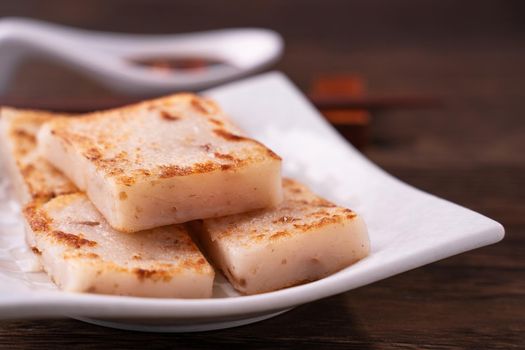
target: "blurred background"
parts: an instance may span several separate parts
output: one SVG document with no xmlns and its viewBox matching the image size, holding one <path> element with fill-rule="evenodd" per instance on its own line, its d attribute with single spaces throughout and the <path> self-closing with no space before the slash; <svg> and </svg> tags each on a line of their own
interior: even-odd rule
<svg viewBox="0 0 525 350">
<path fill-rule="evenodd" d="M 305 92 L 311 91 L 318 78 L 327 75 L 357 75 L 366 89 L 367 96 L 393 97 L 400 96 L 422 96 L 437 100 L 441 108 L 389 108 L 373 111 L 372 121 L 366 125 L 367 138 L 365 152 L 383 165 L 420 164 L 454 163 L 462 167 L 472 162 L 503 165 L 520 161 L 523 157 L 525 126 L 522 120 L 525 89 L 525 1 L 453 1 L 449 0 L 343 1 L 249 1 L 230 2 L 197 0 L 188 1 L 138 0 L 47 1 L 18 0 L 0 2 L 0 16 L 18 16 L 34 18 L 86 29 L 128 33 L 169 34 L 237 27 L 260 27 L 273 29 L 281 34 L 285 41 L 284 56 L 271 68 L 283 71 Z M 95 102 L 97 98 L 106 98 L 115 94 L 85 76 L 50 61 L 31 58 L 19 70 L 6 93 L 17 98 L 56 99 Z"/>
<path fill-rule="evenodd" d="M 276 68 L 285 71 L 299 86 L 306 87 L 317 73 L 343 70 L 359 72 L 368 78 L 371 85 L 377 92 L 412 88 L 411 82 L 442 76 L 455 76 L 462 85 L 470 85 L 478 91 L 498 88 L 486 84 L 480 76 L 497 74 L 500 78 L 498 87 L 502 88 L 506 79 L 522 77 L 523 71 L 515 71 L 522 61 L 525 4 L 521 1 L 456 1 L 449 0 L 343 1 L 280 1 L 276 0 L 229 2 L 202 0 L 187 1 L 143 0 L 42 1 L 34 0 L 19 0 L 0 2 L 0 15 L 31 17 L 86 29 L 132 33 L 180 33 L 234 27 L 262 27 L 274 29 L 284 36 L 286 44 L 286 53 Z M 35 78 L 61 80 L 69 79 L 69 74 L 50 69 L 43 71 L 38 65 L 24 71 L 18 84 L 13 85 L 13 93 L 42 94 Z M 74 77 L 75 89 L 57 84 L 46 85 L 45 93 L 94 95 L 98 94 L 98 89 Z M 429 82 L 427 89 L 449 91 L 451 86 L 442 86 L 437 82 Z"/>
<path fill-rule="evenodd" d="M 445 111 L 439 111 L 440 118 L 425 118 L 425 114 L 436 112 L 431 109 L 420 109 L 409 112 L 395 108 L 387 111 L 388 118 L 374 119 L 371 128 L 396 129 L 392 135 L 375 132 L 370 133 L 378 145 L 389 146 L 393 151 L 407 143 L 420 142 L 421 162 L 432 155 L 432 149 L 447 148 L 444 161 L 461 161 L 473 157 L 485 161 L 501 161 L 522 157 L 516 150 L 521 141 L 525 127 L 520 118 L 508 117 L 520 111 L 525 89 L 525 3 L 521 1 L 420 1 L 408 0 L 386 1 L 255 1 L 231 2 L 197 0 L 193 1 L 131 0 L 56 1 L 19 0 L 0 2 L 0 16 L 24 16 L 87 29 L 130 33 L 169 34 L 235 27 L 263 27 L 278 31 L 285 39 L 285 51 L 280 61 L 271 68 L 283 71 L 307 93 L 317 77 L 330 73 L 359 75 L 371 96 L 428 96 L 444 102 Z M 31 59 L 19 71 L 8 90 L 8 95 L 18 97 L 91 99 L 114 94 L 84 76 L 51 62 Z M 393 126 L 406 122 L 407 126 L 401 129 Z M 447 128 L 446 140 L 440 135 Z M 465 132 L 475 127 L 476 133 Z M 505 143 L 498 142 L 505 137 Z M 463 146 L 458 149 L 456 142 Z"/>
<path fill-rule="evenodd" d="M 362 96 L 383 99 L 397 96 L 430 98 L 432 104 L 360 108 L 352 111 L 367 114 L 364 122 L 353 114 L 343 123 L 355 123 L 367 136 L 361 147 L 369 158 L 406 182 L 480 212 L 502 222 L 508 234 L 502 243 L 455 257 L 352 292 L 350 296 L 339 296 L 305 307 L 264 323 L 223 333 L 251 339 L 250 330 L 269 330 L 278 339 L 296 339 L 283 329 L 290 327 L 295 333 L 341 344 L 344 339 L 375 341 L 376 345 L 409 342 L 412 336 L 421 340 L 420 344 L 456 344 L 484 346 L 491 341 L 499 341 L 502 349 L 516 344 L 523 329 L 524 298 L 525 184 L 525 1 L 455 1 L 449 0 L 329 1 L 205 1 L 129 0 L 57 1 L 18 0 L 0 2 L 0 16 L 24 16 L 87 29 L 131 33 L 168 34 L 236 27 L 264 27 L 280 32 L 286 42 L 282 59 L 270 68 L 284 72 L 306 93 L 311 93 L 324 77 L 353 77 Z M 115 94 L 86 77 L 52 62 L 32 58 L 21 68 L 7 91 L 11 97 L 95 101 Z M 332 325 L 316 323 L 312 315 L 321 310 Z M 301 327 L 295 320 L 310 318 L 312 328 Z M 217 340 L 210 334 L 207 341 Z"/>
</svg>

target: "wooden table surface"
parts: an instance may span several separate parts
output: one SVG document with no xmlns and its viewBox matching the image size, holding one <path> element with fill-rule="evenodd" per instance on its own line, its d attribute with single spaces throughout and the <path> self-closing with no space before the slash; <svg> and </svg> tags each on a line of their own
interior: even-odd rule
<svg viewBox="0 0 525 350">
<path fill-rule="evenodd" d="M 107 329 L 72 320 L 20 320 L 0 322 L 0 348 L 36 348 L 51 349 L 78 346 L 85 348 L 205 348 L 231 345 L 258 348 L 433 349 L 496 349 L 525 348 L 525 83 L 525 27 L 523 2 L 483 2 L 417 1 L 367 2 L 259 1 L 238 3 L 229 8 L 221 2 L 107 1 L 78 2 L 56 1 L 26 1 L 0 2 L 0 16 L 31 16 L 94 29 L 152 33 L 192 31 L 230 26 L 262 26 L 276 29 L 284 35 L 287 43 L 286 53 L 276 68 L 285 72 L 304 90 L 317 74 L 335 72 L 356 72 L 367 80 L 370 94 L 421 93 L 439 97 L 444 103 L 444 107 L 433 109 L 384 111 L 373 115 L 372 143 L 364 152 L 370 159 L 407 183 L 475 210 L 501 222 L 506 228 L 506 237 L 501 243 L 463 254 L 336 296 L 301 306 L 281 316 L 248 326 L 196 334 L 147 334 Z M 108 92 L 81 76 L 51 64 L 30 61 L 18 75 L 9 92 L 12 96 L 92 98 Z"/>
</svg>

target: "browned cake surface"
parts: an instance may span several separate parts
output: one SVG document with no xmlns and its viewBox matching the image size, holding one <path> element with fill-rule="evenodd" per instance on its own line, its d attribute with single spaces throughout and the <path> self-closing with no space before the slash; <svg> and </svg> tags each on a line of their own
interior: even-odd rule
<svg viewBox="0 0 525 350">
<path fill-rule="evenodd" d="M 123 108 L 90 114 L 76 119 L 62 118 L 53 120 L 49 125 L 52 134 L 74 147 L 79 153 L 107 176 L 114 177 L 122 184 L 133 184 L 139 179 L 153 180 L 216 171 L 225 171 L 245 166 L 251 163 L 264 161 L 270 158 L 280 159 L 276 154 L 255 140 L 242 136 L 240 132 L 229 120 L 214 102 L 191 94 L 178 94 L 167 97 L 144 102 Z"/>
<path fill-rule="evenodd" d="M 76 187 L 63 175 L 46 161 L 40 157 L 36 145 L 36 134 L 42 123 L 43 123 L 58 115 L 41 111 L 23 110 L 19 110 L 5 107 L 0 110 L 0 123 L 2 126 L 4 140 L 2 144 L 4 155 L 7 161 L 12 160 L 12 166 L 17 167 L 18 171 L 13 171 L 25 188 L 25 190 L 30 198 L 51 198 L 63 194 L 72 193 L 77 191 Z"/>
<path fill-rule="evenodd" d="M 96 210 L 83 193 L 77 193 L 57 197 L 42 205 L 35 202 L 25 208 L 24 213 L 29 224 L 41 248 L 52 250 L 56 258 L 72 261 L 80 261 L 93 267 L 97 267 L 102 271 L 111 270 L 133 274 L 137 278 L 143 280 L 147 279 L 168 281 L 175 275 L 182 273 L 213 274 L 211 268 L 189 236 L 184 225 L 174 225 L 128 234 L 120 233 L 113 230 Z"/>
<path fill-rule="evenodd" d="M 258 210 L 247 213 L 229 216 L 221 218 L 205 220 L 206 229 L 210 232 L 212 241 L 220 239 L 233 245 L 249 245 L 255 243 L 260 243 L 264 240 L 271 241 L 298 234 L 306 234 L 310 231 L 318 229 L 324 226 L 355 218 L 357 215 L 352 210 L 338 206 L 316 195 L 301 184 L 290 179 L 283 179 L 283 185 L 284 201 L 275 208 Z"/>
<path fill-rule="evenodd" d="M 202 220 L 202 224 L 198 221 L 193 224 L 204 250 L 237 290 L 245 294 L 254 294 L 272 291 L 307 282 L 317 280 L 344 268 L 367 256 L 370 246 L 366 226 L 361 217 L 349 209 L 337 206 L 315 194 L 305 186 L 292 180 L 283 179 L 284 200 L 275 207 L 219 218 Z"/>
</svg>

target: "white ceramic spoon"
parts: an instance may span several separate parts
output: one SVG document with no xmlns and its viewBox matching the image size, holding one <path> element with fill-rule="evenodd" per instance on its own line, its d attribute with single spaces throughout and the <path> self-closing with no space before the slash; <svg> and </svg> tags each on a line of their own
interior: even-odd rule
<svg viewBox="0 0 525 350">
<path fill-rule="evenodd" d="M 141 35 L 98 32 L 72 28 L 29 19 L 17 18 L 0 19 L 0 94 L 6 89 L 12 75 L 23 58 L 29 56 L 44 56 L 66 64 L 92 77 L 113 90 L 128 94 L 153 95 L 179 90 L 195 90 L 243 76 L 267 65 L 278 59 L 283 49 L 283 41 L 280 35 L 271 30 L 250 28 L 218 30 L 188 34 L 166 35 Z M 172 69 L 159 71 L 133 62 L 137 60 L 156 58 L 182 59 L 195 58 L 225 63 L 209 66 L 204 69 Z"/>
</svg>

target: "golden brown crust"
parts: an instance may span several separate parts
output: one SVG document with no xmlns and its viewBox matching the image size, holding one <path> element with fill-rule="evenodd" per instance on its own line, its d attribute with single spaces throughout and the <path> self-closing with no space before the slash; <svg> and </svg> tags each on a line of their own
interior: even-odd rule
<svg viewBox="0 0 525 350">
<path fill-rule="evenodd" d="M 166 166 L 160 166 L 159 169 L 159 177 L 162 178 L 168 178 L 178 176 L 185 176 L 190 175 L 194 172 L 192 168 L 193 167 L 184 167 L 176 165 L 170 165 Z"/>
<path fill-rule="evenodd" d="M 167 111 L 161 110 L 159 113 L 162 119 L 169 121 L 175 121 L 180 120 L 180 117 L 174 115 L 174 114 Z"/>
<path fill-rule="evenodd" d="M 218 112 L 218 106 L 211 101 L 206 99 L 200 98 L 197 96 L 193 96 L 191 99 L 191 104 L 194 109 L 203 114 L 209 115 L 214 114 Z"/>
<path fill-rule="evenodd" d="M 291 236 L 291 233 L 287 231 L 278 231 L 278 232 L 271 234 L 269 238 L 270 240 L 274 240 L 285 237 L 290 236 Z"/>
<path fill-rule="evenodd" d="M 175 165 L 165 166 L 160 166 L 158 171 L 159 177 L 163 179 L 168 178 L 179 176 L 187 176 L 191 175 L 209 173 L 214 171 L 229 170 L 243 167 L 247 160 L 236 159 L 234 156 L 218 154 L 217 158 L 231 162 L 229 163 L 216 163 L 209 161 L 202 163 L 195 163 L 194 165 L 185 167 Z"/>
<path fill-rule="evenodd" d="M 136 180 L 134 177 L 128 176 L 121 176 L 117 178 L 117 182 L 126 186 L 132 186 L 134 183 L 135 185 Z"/>
<path fill-rule="evenodd" d="M 338 206 L 312 193 L 304 186 L 290 179 L 283 179 L 284 201 L 275 208 L 266 209 L 215 219 L 204 220 L 204 228 L 211 234 L 212 240 L 226 239 L 233 244 L 246 245 L 254 243 L 259 243 L 263 240 L 273 241 L 292 237 L 296 235 L 316 231 L 323 227 L 331 225 L 341 225 L 358 216 L 352 210 Z"/>
<path fill-rule="evenodd" d="M 172 276 L 173 276 L 173 272 L 169 272 L 165 270 L 154 270 L 138 268 L 136 268 L 131 271 L 137 276 L 138 279 L 142 281 L 148 279 L 155 281 L 161 280 L 166 282 L 170 280 L 171 280 Z"/>
<path fill-rule="evenodd" d="M 252 141 L 252 139 L 238 135 L 234 134 L 223 129 L 213 129 L 214 133 L 218 136 L 228 141 L 238 142 L 245 141 Z"/>
<path fill-rule="evenodd" d="M 240 135 L 238 130 L 228 119 L 216 104 L 209 100 L 190 94 L 178 94 L 113 110 L 93 113 L 76 119 L 58 118 L 47 123 L 50 133 L 66 146 L 79 153 L 105 175 L 116 179 L 117 183 L 127 186 L 132 186 L 139 181 L 159 179 L 235 169 L 270 160 L 282 160 L 274 152 L 255 140 Z M 162 154 L 167 161 L 157 160 L 157 154 Z M 194 144 L 199 140 L 208 137 L 206 143 Z M 150 134 L 165 136 L 155 139 L 149 138 Z M 172 148 L 164 149 L 168 143 Z M 192 156 L 186 156 L 187 152 L 192 152 Z M 142 132 L 146 128 L 148 133 Z"/>
<path fill-rule="evenodd" d="M 148 279 L 150 280 L 157 281 L 161 280 L 167 282 L 175 275 L 183 271 L 191 270 L 200 274 L 205 274 L 210 273 L 210 267 L 208 263 L 204 258 L 201 257 L 196 259 L 185 259 L 179 265 L 167 264 L 158 264 L 147 269 L 137 268 L 131 270 L 137 277 L 139 280 L 143 281 Z"/>
<path fill-rule="evenodd" d="M 223 154 L 218 152 L 214 152 L 214 156 L 217 158 L 225 160 L 233 161 L 237 161 L 239 160 L 229 154 Z"/>
<path fill-rule="evenodd" d="M 141 238 L 128 246 L 121 246 L 117 237 L 111 239 L 111 243 L 116 245 L 115 249 L 126 249 L 125 263 L 110 260 L 107 255 L 108 247 L 104 235 L 127 235 L 123 233 L 106 230 L 111 230 L 88 201 L 87 197 L 82 192 L 55 198 L 47 203 L 33 202 L 25 208 L 24 213 L 33 230 L 37 230 L 38 237 L 54 245 L 58 245 L 64 248 L 61 256 L 68 260 L 82 259 L 84 263 L 94 264 L 101 271 L 111 271 L 133 275 L 141 281 L 151 280 L 165 283 L 178 274 L 192 272 L 198 274 L 208 275 L 213 274 L 213 270 L 190 237 L 185 226 L 176 225 L 134 233 L 130 237 Z M 71 210 L 76 211 L 86 211 L 80 217 L 93 218 L 89 220 L 72 217 L 66 212 Z M 157 251 L 152 252 L 143 247 L 151 243 Z M 102 236 L 94 235 L 92 230 L 103 230 Z M 77 229 L 83 229 L 77 225 L 85 226 L 85 233 L 79 233 Z"/>
<path fill-rule="evenodd" d="M 42 202 L 38 200 L 35 200 L 26 205 L 23 209 L 23 212 L 28 223 L 32 231 L 36 233 L 48 231 L 52 222 L 52 220 L 42 211 L 38 209 L 42 206 Z"/>
<path fill-rule="evenodd" d="M 42 255 L 42 253 L 39 249 L 35 247 L 31 247 L 31 251 L 35 254 L 38 255 Z"/>
<path fill-rule="evenodd" d="M 282 224 L 290 222 L 294 222 L 300 220 L 300 219 L 291 216 L 287 216 L 285 215 L 271 222 L 274 223 L 280 223 Z"/>
<path fill-rule="evenodd" d="M 92 252 L 85 253 L 83 252 L 77 252 L 71 253 L 73 252 L 68 252 L 64 254 L 63 257 L 65 260 L 72 259 L 100 259 L 100 255 L 97 254 Z"/>
<path fill-rule="evenodd" d="M 274 152 L 270 149 L 269 148 L 266 150 L 268 155 L 272 158 L 276 160 L 280 161 L 282 160 L 280 156 L 279 156 Z"/>
<path fill-rule="evenodd" d="M 74 221 L 73 223 L 75 224 L 87 226 L 96 226 L 100 225 L 100 222 L 98 221 Z"/>
<path fill-rule="evenodd" d="M 307 232 L 312 230 L 314 229 L 318 229 L 325 226 L 337 223 L 341 223 L 347 218 L 349 218 L 347 216 L 339 215 L 333 215 L 328 217 L 324 217 L 319 220 L 310 223 L 300 224 L 294 224 L 293 227 L 298 230 L 303 232 Z"/>
<path fill-rule="evenodd" d="M 67 233 L 59 230 L 53 230 L 47 234 L 54 239 L 56 243 L 62 244 L 74 248 L 79 249 L 84 246 L 93 247 L 97 246 L 97 242 L 83 238 L 80 234 Z"/>
<path fill-rule="evenodd" d="M 211 123 L 215 125 L 220 127 L 224 126 L 224 123 L 223 122 L 219 120 L 214 118 L 210 118 L 209 121 Z"/>
<path fill-rule="evenodd" d="M 19 141 L 21 144 L 25 142 L 29 143 L 31 145 L 36 145 L 36 139 L 35 135 L 23 129 L 18 128 L 14 128 L 11 132 L 11 136 Z"/>
<path fill-rule="evenodd" d="M 5 140 L 10 152 L 7 156 L 12 160 L 16 171 L 15 172 L 24 187 L 24 191 L 29 195 L 30 199 L 49 199 L 62 194 L 72 193 L 77 191 L 74 185 L 56 169 L 41 157 L 37 154 L 36 134 L 42 124 L 50 120 L 58 115 L 42 111 L 30 110 L 23 110 L 11 108 L 0 108 L 0 114 L 4 130 Z"/>
</svg>

